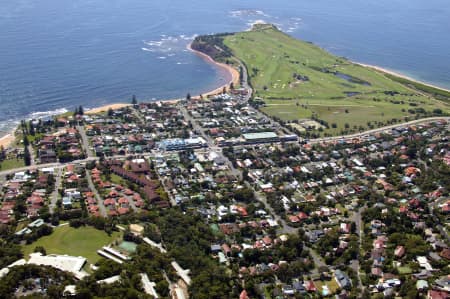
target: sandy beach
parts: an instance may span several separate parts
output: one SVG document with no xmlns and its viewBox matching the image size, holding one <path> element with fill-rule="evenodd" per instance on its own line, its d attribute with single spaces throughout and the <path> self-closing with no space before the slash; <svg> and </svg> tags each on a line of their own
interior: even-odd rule
<svg viewBox="0 0 450 299">
<path fill-rule="evenodd" d="M 0 146 L 4 146 L 2 147 L 6 148 L 8 147 L 14 142 L 15 138 L 13 134 L 8 134 L 0 138 Z"/>
<path fill-rule="evenodd" d="M 204 59 L 209 63 L 210 63 L 219 67 L 225 70 L 229 73 L 230 76 L 228 82 L 217 88 L 211 91 L 202 94 L 202 96 L 206 97 L 222 93 L 224 87 L 228 89 L 230 84 L 233 83 L 236 87 L 239 83 L 239 73 L 236 69 L 229 65 L 222 63 L 217 62 L 215 61 L 208 55 L 199 51 L 192 49 L 191 44 L 191 42 L 186 48 Z M 194 96 L 191 98 L 199 98 L 199 96 Z"/>
<path fill-rule="evenodd" d="M 115 103 L 117 104 L 112 104 L 101 106 L 102 107 L 93 108 L 89 110 L 85 111 L 85 114 L 94 114 L 108 111 L 109 109 L 116 110 L 114 109 L 118 109 L 129 106 L 132 104 L 119 103 Z"/>
<path fill-rule="evenodd" d="M 361 63 L 357 62 L 354 62 L 355 64 L 366 67 L 371 68 L 380 72 L 383 72 L 392 75 L 402 78 L 419 83 L 425 85 L 441 90 L 450 92 L 450 90 L 421 81 L 407 76 L 401 73 L 400 73 L 387 69 L 377 66 L 366 64 Z"/>
<path fill-rule="evenodd" d="M 187 48 L 187 49 L 200 56 L 206 61 L 219 67 L 228 72 L 229 77 L 227 83 L 222 85 L 211 91 L 203 93 L 202 96 L 206 98 L 206 97 L 222 93 L 224 87 L 228 89 L 230 84 L 239 85 L 239 72 L 234 68 L 232 66 L 214 61 L 211 57 L 199 51 L 192 49 L 190 43 Z M 400 73 L 377 66 L 356 62 L 352 62 L 361 66 L 371 68 L 377 71 L 389 74 L 426 85 L 431 87 L 450 92 L 450 90 L 417 80 Z M 116 103 L 94 108 L 85 111 L 85 114 L 94 114 L 108 111 L 110 109 L 114 110 L 129 106 L 132 104 L 120 103 Z M 12 132 L 0 138 L 0 146 L 7 148 L 14 142 L 15 138 Z M 164 100 L 158 100 L 158 101 L 175 104 L 181 99 L 170 99 Z M 193 99 L 198 99 L 201 97 L 199 96 L 192 96 Z"/>
<path fill-rule="evenodd" d="M 225 84 L 211 91 L 201 94 L 205 97 L 221 93 L 224 87 L 228 88 L 231 82 L 236 85 L 239 83 L 239 72 L 231 66 L 221 63 L 215 62 L 212 58 L 205 54 L 198 51 L 192 49 L 188 45 L 188 49 L 200 56 L 204 58 L 208 63 L 214 64 L 222 68 L 228 72 L 230 77 L 229 81 Z M 120 103 L 116 103 L 114 104 L 110 104 L 94 108 L 87 110 L 85 110 L 85 114 L 89 115 L 108 111 L 110 109 L 114 110 L 129 106 L 132 104 Z M 12 134 L 8 134 L 0 138 L 0 146 L 8 147 L 14 142 L 15 138 Z M 181 99 L 170 99 L 164 100 L 157 100 L 162 101 L 168 103 L 175 104 Z M 191 98 L 199 98 L 199 96 L 194 96 Z"/>
</svg>

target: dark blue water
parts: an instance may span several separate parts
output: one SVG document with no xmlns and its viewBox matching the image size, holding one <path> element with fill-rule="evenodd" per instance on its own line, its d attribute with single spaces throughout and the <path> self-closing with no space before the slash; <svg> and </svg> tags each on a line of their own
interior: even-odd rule
<svg viewBox="0 0 450 299">
<path fill-rule="evenodd" d="M 450 88 L 450 0 L 368 0 L 364 1 L 344 0 L 213 1 L 127 0 L 0 0 L 0 131 L 8 130 L 21 118 L 35 117 L 72 109 L 77 105 L 92 107 L 115 102 L 129 102 L 132 94 L 136 94 L 140 100 L 147 100 L 183 97 L 186 93 L 199 94 L 223 83 L 227 75 L 186 50 L 186 46 L 195 34 L 201 34 L 244 30 L 254 21 L 261 20 L 274 23 L 296 37 L 311 41 L 336 54 L 357 61 L 382 66 L 443 87 Z"/>
</svg>

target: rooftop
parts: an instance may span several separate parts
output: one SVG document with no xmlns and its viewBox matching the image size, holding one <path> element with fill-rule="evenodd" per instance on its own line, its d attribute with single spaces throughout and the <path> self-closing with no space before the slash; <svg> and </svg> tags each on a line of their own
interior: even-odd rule
<svg viewBox="0 0 450 299">
<path fill-rule="evenodd" d="M 249 133 L 243 134 L 244 139 L 248 140 L 263 139 L 277 138 L 278 137 L 276 133 L 272 132 L 261 132 L 257 133 Z"/>
</svg>

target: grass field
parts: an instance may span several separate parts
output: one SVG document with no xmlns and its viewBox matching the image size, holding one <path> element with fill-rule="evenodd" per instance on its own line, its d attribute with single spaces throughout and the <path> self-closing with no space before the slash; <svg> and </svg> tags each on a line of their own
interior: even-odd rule
<svg viewBox="0 0 450 299">
<path fill-rule="evenodd" d="M 411 268 L 406 266 L 402 266 L 404 267 L 398 267 L 398 270 L 399 274 L 411 274 L 413 272 Z"/>
<path fill-rule="evenodd" d="M 255 91 L 254 96 L 262 98 L 266 105 L 261 108 L 265 113 L 287 121 L 316 117 L 327 122 L 329 126 L 328 133 L 333 134 L 341 133 L 347 123 L 351 130 L 354 126 L 368 128 L 368 122 L 376 123 L 375 127 L 392 120 L 405 121 L 405 116 L 414 119 L 418 111 L 423 117 L 427 111 L 430 115 L 437 108 L 447 114 L 450 110 L 448 103 L 434 99 L 431 93 L 427 94 L 422 90 L 415 89 L 389 77 L 381 72 L 355 64 L 343 58 L 337 57 L 312 44 L 295 39 L 283 33 L 271 25 L 260 25 L 252 30 L 225 36 L 224 43 L 247 67 L 250 81 Z M 331 124 L 335 124 L 336 128 L 331 128 Z"/>
<path fill-rule="evenodd" d="M 6 170 L 18 168 L 26 166 L 23 159 L 7 159 L 1 162 L 0 163 L 0 170 Z"/>
<path fill-rule="evenodd" d="M 336 292 L 339 288 L 339 286 L 334 278 L 329 281 L 319 281 L 321 280 L 314 281 L 314 282 L 319 293 L 322 293 L 323 287 L 323 286 L 327 286 L 330 295 L 336 293 Z"/>
<path fill-rule="evenodd" d="M 120 238 L 121 232 L 114 232 L 110 237 L 104 232 L 89 226 L 77 228 L 73 228 L 68 225 L 56 227 L 51 235 L 43 237 L 31 244 L 23 246 L 24 257 L 28 258 L 28 254 L 33 252 L 36 246 L 43 246 L 46 250 L 47 254 L 66 254 L 76 256 L 82 256 L 88 259 L 89 263 L 94 263 L 100 259 L 100 256 L 95 251 L 119 238 Z"/>
</svg>

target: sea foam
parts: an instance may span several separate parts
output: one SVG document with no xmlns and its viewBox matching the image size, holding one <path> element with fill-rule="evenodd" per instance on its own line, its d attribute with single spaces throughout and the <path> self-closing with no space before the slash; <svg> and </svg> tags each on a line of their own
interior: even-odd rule
<svg viewBox="0 0 450 299">
<path fill-rule="evenodd" d="M 28 115 L 27 119 L 36 119 L 43 118 L 56 115 L 67 113 L 68 111 L 70 111 L 65 108 L 58 108 L 58 109 L 46 111 L 43 111 L 33 112 Z"/>
</svg>

